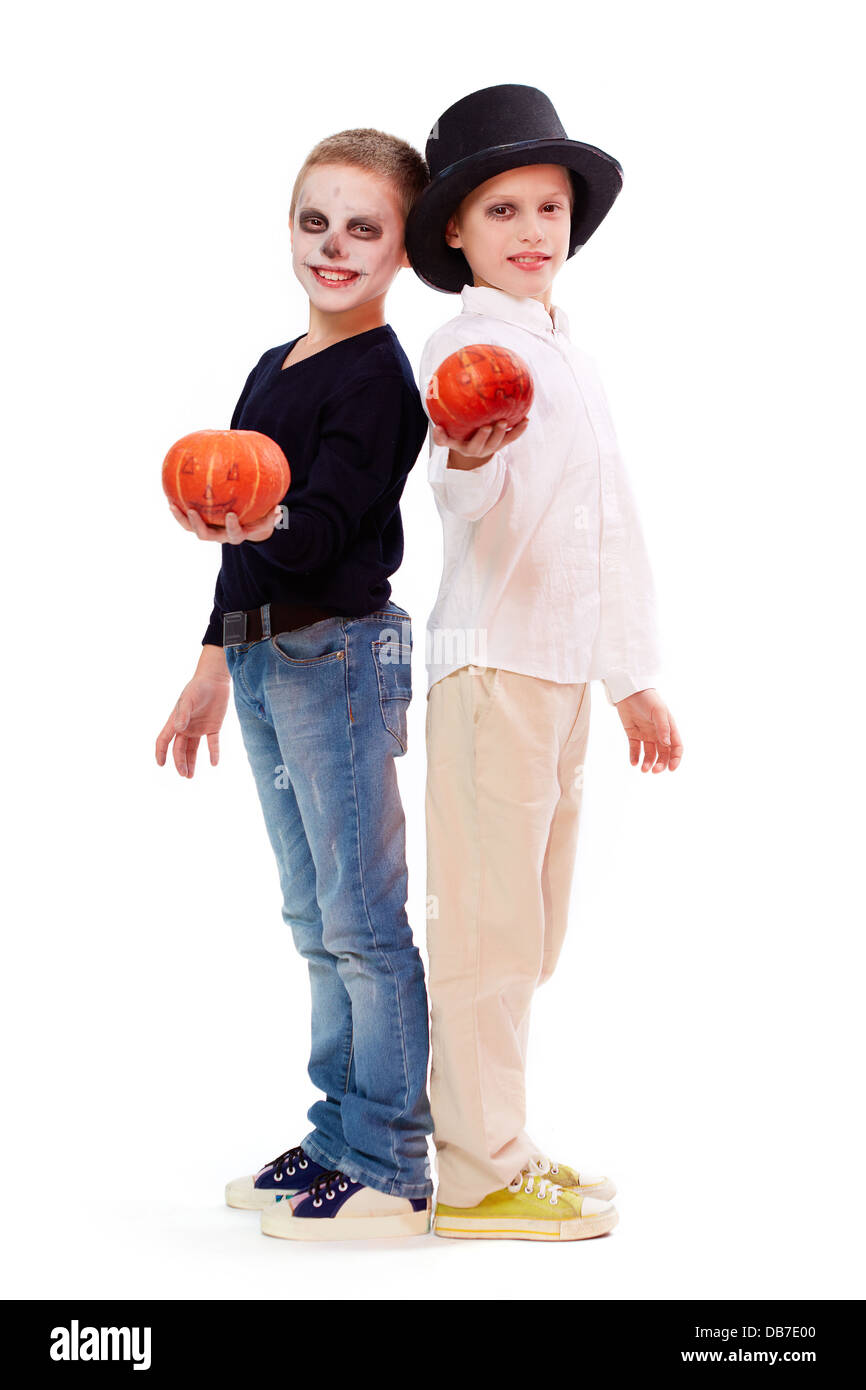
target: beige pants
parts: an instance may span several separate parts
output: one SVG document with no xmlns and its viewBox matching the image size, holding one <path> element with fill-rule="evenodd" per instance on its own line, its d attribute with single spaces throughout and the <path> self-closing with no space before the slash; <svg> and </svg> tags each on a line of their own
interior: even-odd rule
<svg viewBox="0 0 866 1390">
<path fill-rule="evenodd" d="M 427 706 L 427 792 L 428 943 L 432 1057 L 431 1098 L 441 1202 L 472 1207 L 488 1193 L 508 1185 L 538 1148 L 525 1132 L 525 1067 L 531 1002 L 536 987 L 553 973 L 564 940 L 575 856 L 590 708 L 589 683 L 562 684 L 501 669 L 464 667 L 433 684 Z"/>
</svg>

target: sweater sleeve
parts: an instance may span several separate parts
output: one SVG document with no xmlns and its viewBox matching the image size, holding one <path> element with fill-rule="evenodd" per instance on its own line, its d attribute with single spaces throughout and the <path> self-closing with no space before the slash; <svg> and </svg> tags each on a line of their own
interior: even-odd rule
<svg viewBox="0 0 866 1390">
<path fill-rule="evenodd" d="M 288 493 L 288 524 L 263 542 L 243 542 L 266 549 L 269 564 L 290 573 L 310 573 L 331 566 L 358 536 L 362 517 L 383 493 L 395 484 L 402 469 L 407 441 L 416 438 L 418 411 L 416 393 L 397 373 L 357 380 L 327 401 L 317 449 L 303 493 L 294 507 Z"/>
<path fill-rule="evenodd" d="M 201 645 L 212 645 L 223 646 L 222 610 L 219 603 L 219 596 L 220 584 L 218 575 L 215 589 L 214 602 L 207 628 L 202 641 Z M 238 428 L 239 417 L 253 384 L 260 364 L 258 363 L 250 372 L 232 415 L 229 428 L 234 429 Z"/>
<path fill-rule="evenodd" d="M 437 501 L 444 510 L 467 521 L 479 520 L 494 506 L 501 496 L 506 479 L 508 446 L 504 446 L 483 464 L 473 469 L 448 468 L 448 447 L 433 443 L 432 422 L 429 431 L 428 479 Z M 427 414 L 426 396 L 431 377 L 444 359 L 462 346 L 461 342 L 448 343 L 441 331 L 428 340 L 423 351 L 420 367 L 420 385 L 422 401 Z"/>
</svg>

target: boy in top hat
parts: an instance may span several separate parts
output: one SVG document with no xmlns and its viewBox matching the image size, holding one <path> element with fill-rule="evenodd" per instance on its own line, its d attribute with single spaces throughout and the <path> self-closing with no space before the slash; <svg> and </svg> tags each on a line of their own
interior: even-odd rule
<svg viewBox="0 0 866 1390">
<path fill-rule="evenodd" d="M 411 679 L 411 622 L 407 612 L 391 601 L 390 577 L 403 558 L 400 494 L 423 443 L 427 424 L 410 364 L 385 314 L 386 293 L 406 259 L 404 218 L 427 181 L 427 165 L 414 147 L 378 130 L 357 129 L 330 136 L 312 149 L 296 178 L 289 213 L 293 271 L 309 297 L 309 331 L 265 351 L 245 383 L 229 427 L 264 432 L 283 448 L 293 476 L 284 504 L 260 524 L 244 529 L 230 513 L 223 528 L 208 528 L 194 510 L 174 517 L 202 539 L 222 541 L 222 563 L 198 667 L 157 740 L 157 761 L 163 765 L 170 741 L 179 775 L 192 777 L 199 739 L 206 735 L 213 764 L 218 761 L 218 739 L 230 686 L 281 882 L 283 918 L 308 965 L 312 999 L 311 1081 L 322 1094 L 309 1111 L 312 1130 L 257 1171 L 229 1182 L 225 1199 L 231 1207 L 260 1210 L 263 1233 L 301 1241 L 423 1234 L 428 1230 L 431 1189 L 427 1142 L 432 1126 L 427 1095 L 428 1021 L 423 965 L 406 916 L 405 826 L 394 761 L 406 751 Z M 286 1066 L 278 1020 L 247 1041 L 250 1064 L 283 1075 Z M 241 943 L 239 961 L 257 962 L 262 954 L 250 940 Z"/>
<path fill-rule="evenodd" d="M 567 318 L 551 300 L 554 276 L 601 223 L 621 188 L 622 168 L 603 151 L 568 138 L 547 96 L 533 88 L 509 84 L 479 91 L 458 102 L 441 116 L 425 148 L 432 179 L 407 221 L 407 249 L 416 273 L 433 288 L 462 295 L 462 312 L 430 337 L 420 362 L 422 396 L 444 358 L 470 344 L 492 343 L 515 351 L 530 367 L 536 393 L 528 416 L 509 430 L 504 421 L 479 429 L 463 442 L 433 427 L 428 471 L 444 530 L 444 574 L 428 627 L 427 796 L 429 983 L 432 1039 L 431 1097 L 439 1181 L 433 1230 L 446 1237 L 568 1240 L 604 1234 L 617 1223 L 613 1183 L 553 1161 L 526 1133 L 524 1071 L 533 992 L 555 969 L 566 929 L 589 726 L 590 680 L 600 679 L 626 730 L 631 764 L 658 772 L 679 766 L 682 748 L 674 720 L 653 685 L 660 664 L 652 577 L 635 507 L 594 360 L 570 342 Z"/>
</svg>

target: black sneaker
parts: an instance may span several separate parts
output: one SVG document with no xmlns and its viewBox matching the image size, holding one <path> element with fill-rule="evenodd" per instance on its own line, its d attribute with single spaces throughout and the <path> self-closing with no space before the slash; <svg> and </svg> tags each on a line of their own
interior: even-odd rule
<svg viewBox="0 0 866 1390">
<path fill-rule="evenodd" d="M 230 1207 L 247 1210 L 258 1210 L 270 1205 L 279 1197 L 296 1194 L 307 1189 L 316 1178 L 329 1170 L 316 1163 L 299 1145 L 286 1151 L 260 1169 L 256 1174 L 235 1179 L 228 1183 L 225 1190 L 225 1200 Z"/>
<path fill-rule="evenodd" d="M 337 1170 L 322 1171 L 306 1191 L 285 1200 L 279 1199 L 262 1208 L 261 1229 L 264 1234 L 288 1239 L 309 1241 L 363 1239 L 427 1234 L 430 1228 L 430 1198 L 406 1198 L 388 1195 L 359 1183 Z"/>
</svg>

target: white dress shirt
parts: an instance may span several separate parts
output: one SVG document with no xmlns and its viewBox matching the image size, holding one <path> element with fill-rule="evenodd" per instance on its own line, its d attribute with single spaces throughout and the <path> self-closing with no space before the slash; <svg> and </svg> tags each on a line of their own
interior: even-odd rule
<svg viewBox="0 0 866 1390">
<path fill-rule="evenodd" d="M 517 352 L 530 366 L 535 392 L 526 433 L 475 470 L 447 469 L 448 449 L 430 442 L 428 474 L 443 525 L 443 572 L 438 595 L 427 625 L 428 691 L 436 681 L 464 665 L 497 667 L 562 683 L 602 680 L 610 704 L 655 684 L 660 662 L 653 579 L 633 495 L 619 452 L 607 402 L 594 359 L 570 343 L 567 316 L 555 305 L 552 316 L 538 300 L 515 297 L 494 288 L 464 286 L 461 313 L 429 337 L 420 360 L 420 390 L 424 400 L 430 377 L 448 355 L 473 343 L 496 343 Z"/>
</svg>

